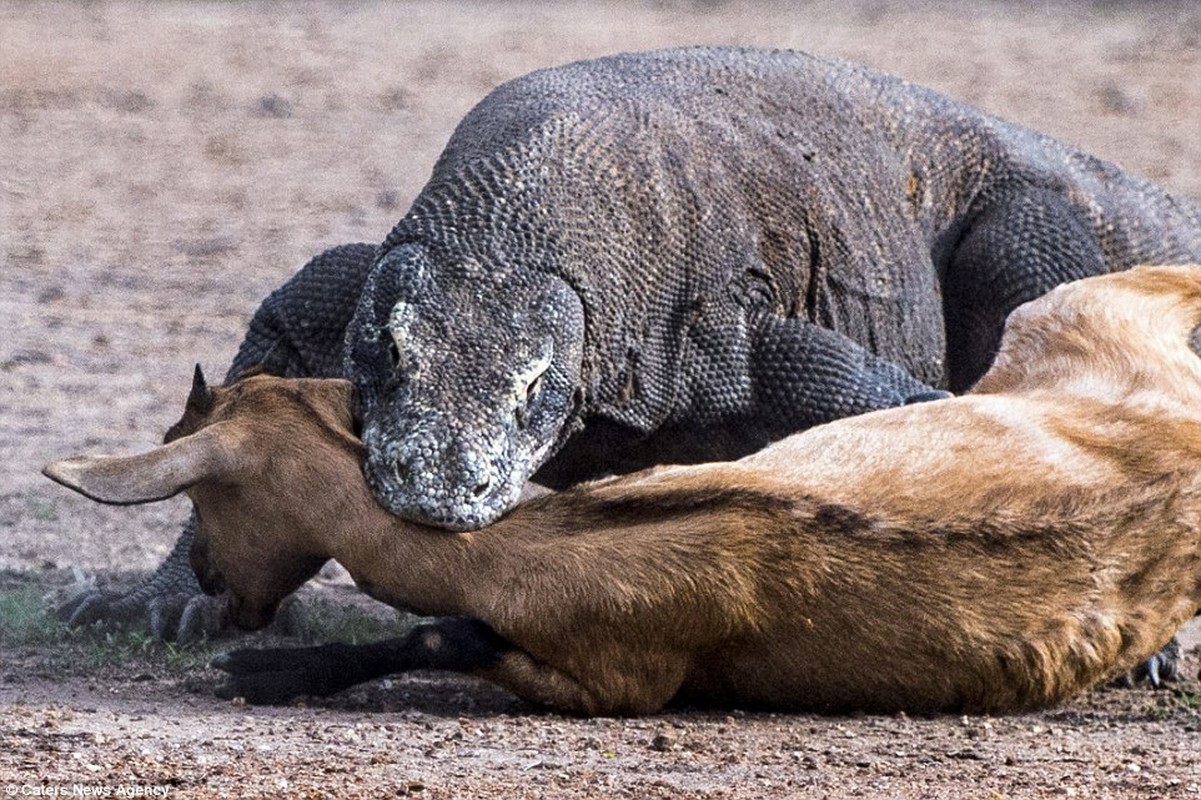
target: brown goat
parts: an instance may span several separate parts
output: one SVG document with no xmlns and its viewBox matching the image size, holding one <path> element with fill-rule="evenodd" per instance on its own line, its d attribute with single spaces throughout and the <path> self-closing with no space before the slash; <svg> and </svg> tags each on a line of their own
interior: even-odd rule
<svg viewBox="0 0 1201 800">
<path fill-rule="evenodd" d="M 48 466 L 47 475 L 102 502 L 141 503 L 186 490 L 200 513 L 193 565 L 207 587 L 229 586 L 237 623 L 256 628 L 329 557 L 340 561 L 366 591 L 393 606 L 444 617 L 401 639 L 367 645 L 234 652 L 216 663 L 231 674 L 231 691 L 255 702 L 278 701 L 299 693 L 328 693 L 371 677 L 416 668 L 451 669 L 482 676 L 534 702 L 585 715 L 653 712 L 674 699 L 711 705 L 831 710 L 1010 711 L 1049 704 L 1130 669 L 1156 652 L 1201 605 L 1201 366 L 1187 339 L 1201 319 L 1201 267 L 1138 268 L 1061 287 L 1013 313 L 996 364 L 970 395 L 854 417 L 795 435 L 737 462 L 654 469 L 527 502 L 485 531 L 455 534 L 395 519 L 375 503 L 361 475 L 362 447 L 352 433 L 351 390 L 347 382 L 253 377 L 225 389 L 196 386 L 174 441 L 141 456 L 72 459 Z"/>
</svg>

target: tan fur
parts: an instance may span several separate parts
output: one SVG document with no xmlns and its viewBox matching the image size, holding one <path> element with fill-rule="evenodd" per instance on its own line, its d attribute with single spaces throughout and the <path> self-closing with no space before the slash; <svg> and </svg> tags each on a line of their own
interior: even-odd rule
<svg viewBox="0 0 1201 800">
<path fill-rule="evenodd" d="M 1201 605 L 1201 364 L 1187 347 L 1188 334 L 1201 319 L 1201 267 L 1141 268 L 1065 286 L 1014 312 L 996 365 L 970 395 L 852 418 L 799 434 L 734 463 L 653 469 L 528 502 L 480 533 L 450 534 L 397 520 L 375 505 L 360 475 L 361 450 L 349 434 L 349 388 L 340 382 L 253 378 L 217 394 L 215 407 L 194 429 L 221 421 L 246 465 L 233 482 L 202 481 L 188 490 L 202 514 L 195 566 L 225 578 L 244 624 L 259 625 L 327 557 L 337 558 L 377 598 L 428 614 L 466 614 L 484 621 L 519 649 L 484 675 L 528 698 L 576 713 L 650 713 L 675 697 L 719 705 L 787 708 L 1002 712 L 1048 704 L 1130 669 L 1158 650 Z"/>
</svg>

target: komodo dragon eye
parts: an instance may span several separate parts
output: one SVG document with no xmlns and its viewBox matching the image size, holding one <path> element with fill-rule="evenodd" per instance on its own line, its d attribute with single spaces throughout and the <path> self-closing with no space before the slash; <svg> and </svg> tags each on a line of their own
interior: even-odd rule
<svg viewBox="0 0 1201 800">
<path fill-rule="evenodd" d="M 543 373 L 537 376 L 528 386 L 526 392 L 526 400 L 527 404 L 533 401 L 541 390 L 542 388 L 545 375 L 545 371 Z"/>
<path fill-rule="evenodd" d="M 516 396 L 515 415 L 520 426 L 526 427 L 529 421 L 532 406 L 537 399 L 544 385 L 546 374 L 551 366 L 551 357 L 548 355 L 536 361 L 527 371 L 518 376 L 516 380 L 515 392 Z"/>
<path fill-rule="evenodd" d="M 388 354 L 391 366 L 393 371 L 398 378 L 404 378 L 412 373 L 415 369 L 415 365 L 412 360 L 412 354 L 401 348 L 399 340 L 396 336 L 391 336 L 388 341 Z"/>
</svg>

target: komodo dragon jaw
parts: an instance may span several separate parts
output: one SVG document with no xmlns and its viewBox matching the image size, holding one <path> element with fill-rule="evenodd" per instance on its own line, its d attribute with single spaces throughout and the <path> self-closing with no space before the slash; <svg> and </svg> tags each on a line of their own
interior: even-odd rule
<svg viewBox="0 0 1201 800">
<path fill-rule="evenodd" d="M 437 415 L 432 415 L 400 431 L 393 431 L 388 424 L 370 423 L 364 428 L 363 439 L 370 457 L 364 467 L 368 484 L 381 505 L 394 515 L 456 531 L 473 530 L 487 525 L 517 503 L 524 482 L 521 466 L 528 459 L 514 458 L 502 446 L 506 443 L 471 435 L 455 437 L 445 436 L 453 421 Z"/>
<path fill-rule="evenodd" d="M 485 269 L 472 259 L 436 254 L 411 242 L 389 250 L 372 269 L 346 337 L 346 373 L 359 390 L 368 482 L 381 505 L 397 516 L 454 530 L 474 530 L 493 522 L 515 505 L 526 481 L 578 427 L 584 314 L 579 298 L 562 279 L 526 270 Z"/>
</svg>

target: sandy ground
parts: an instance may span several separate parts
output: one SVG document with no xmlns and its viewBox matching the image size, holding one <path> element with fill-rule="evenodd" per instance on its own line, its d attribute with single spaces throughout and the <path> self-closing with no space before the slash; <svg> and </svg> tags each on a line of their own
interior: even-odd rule
<svg viewBox="0 0 1201 800">
<path fill-rule="evenodd" d="M 336 243 L 380 240 L 415 195 L 456 120 L 496 83 L 534 68 L 615 51 L 694 43 L 736 43 L 798 48 L 865 61 L 1061 137 L 1183 193 L 1201 197 L 1201 10 L 1188 3 L 781 3 L 665 2 L 651 3 L 52 3 L 0 1 L 0 568 L 15 582 L 52 588 L 73 564 L 119 582 L 156 565 L 170 547 L 186 509 L 180 501 L 136 509 L 109 509 L 73 497 L 37 475 L 42 462 L 78 451 L 130 451 L 152 445 L 179 413 L 194 361 L 222 373 L 257 302 L 315 252 Z M 580 721 L 539 714 L 489 687 L 427 676 L 366 687 L 314 708 L 252 709 L 214 700 L 211 672 L 175 668 L 154 653 L 136 665 L 88 669 L 53 647 L 8 647 L 0 637 L 0 791 L 26 797 L 49 787 L 147 788 L 176 797 L 312 792 L 335 786 L 340 796 L 507 797 L 852 797 L 1201 796 L 1196 683 L 1176 692 L 1100 690 L 1062 710 L 998 719 L 677 714 L 632 721 Z"/>
</svg>

